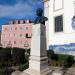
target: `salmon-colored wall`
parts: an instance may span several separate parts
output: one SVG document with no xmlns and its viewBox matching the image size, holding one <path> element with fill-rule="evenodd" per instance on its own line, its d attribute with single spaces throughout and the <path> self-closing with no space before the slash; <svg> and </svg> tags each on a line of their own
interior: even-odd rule
<svg viewBox="0 0 75 75">
<path fill-rule="evenodd" d="M 32 31 L 32 24 L 34 23 L 27 23 L 23 24 L 14 24 L 6 25 L 2 25 L 2 30 L 1 39 L 1 43 L 3 47 L 14 47 L 23 48 L 27 48 L 27 49 L 31 47 L 31 38 L 26 38 L 26 33 L 28 33 L 28 36 L 31 37 Z M 24 46 L 27 42 L 29 46 L 24 47 L 26 46 Z M 16 41 L 16 44 L 14 44 L 14 41 Z M 11 42 L 10 43 L 10 41 L 11 41 Z"/>
</svg>

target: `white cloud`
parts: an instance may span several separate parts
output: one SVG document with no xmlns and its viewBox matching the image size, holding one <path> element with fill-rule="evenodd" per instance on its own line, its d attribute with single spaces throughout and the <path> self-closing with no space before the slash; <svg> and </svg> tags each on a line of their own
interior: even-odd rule
<svg viewBox="0 0 75 75">
<path fill-rule="evenodd" d="M 16 5 L 12 6 L 4 5 L 0 5 L 0 17 L 3 17 L 7 16 L 12 17 L 10 16 L 14 17 L 15 16 L 21 17 L 25 16 L 23 17 L 28 16 L 35 14 L 33 7 L 29 5 L 26 3 L 17 3 Z"/>
</svg>

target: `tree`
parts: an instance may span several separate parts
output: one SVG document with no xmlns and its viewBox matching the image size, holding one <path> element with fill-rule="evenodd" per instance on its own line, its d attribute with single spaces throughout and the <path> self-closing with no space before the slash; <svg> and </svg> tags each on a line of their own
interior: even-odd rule
<svg viewBox="0 0 75 75">
<path fill-rule="evenodd" d="M 54 51 L 52 50 L 48 50 L 47 53 L 48 58 L 52 59 L 54 55 Z"/>
<path fill-rule="evenodd" d="M 20 65 L 18 64 L 22 64 L 26 62 L 25 57 L 25 50 L 20 48 L 13 48 L 12 53 L 12 60 L 14 63 L 15 64 Z"/>
<path fill-rule="evenodd" d="M 0 51 L 0 63 L 5 64 L 9 63 L 7 62 L 10 61 L 11 61 L 11 50 L 8 48 L 2 48 Z"/>
</svg>

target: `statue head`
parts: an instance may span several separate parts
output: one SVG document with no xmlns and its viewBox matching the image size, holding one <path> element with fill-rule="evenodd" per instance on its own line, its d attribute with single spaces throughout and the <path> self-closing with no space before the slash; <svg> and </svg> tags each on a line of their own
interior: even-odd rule
<svg viewBox="0 0 75 75">
<path fill-rule="evenodd" d="M 43 15 L 43 9 L 42 8 L 38 8 L 36 11 L 36 15 L 37 15 L 36 19 L 34 21 L 35 24 L 41 23 L 41 24 L 45 25 L 45 21 L 49 20 L 48 19 L 48 18 L 43 16 L 42 13 Z"/>
<path fill-rule="evenodd" d="M 36 15 L 38 16 L 42 16 L 43 10 L 42 8 L 38 8 L 36 11 Z"/>
</svg>

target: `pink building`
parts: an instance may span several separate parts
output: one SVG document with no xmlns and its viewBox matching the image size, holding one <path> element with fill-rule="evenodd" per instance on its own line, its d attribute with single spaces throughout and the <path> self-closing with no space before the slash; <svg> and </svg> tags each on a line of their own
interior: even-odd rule
<svg viewBox="0 0 75 75">
<path fill-rule="evenodd" d="M 33 23 L 29 20 L 12 20 L 14 21 L 10 21 L 8 25 L 2 25 L 2 29 L 1 38 L 1 43 L 3 47 L 13 47 L 11 48 L 15 47 L 22 48 L 26 48 L 27 49 L 31 47 L 31 37 L 32 33 L 31 35 L 32 31 L 32 25 Z"/>
</svg>

